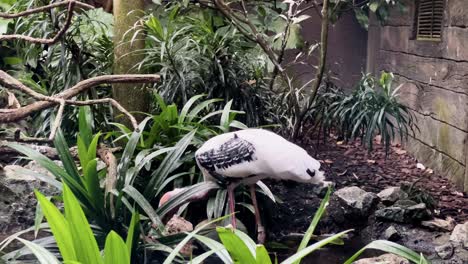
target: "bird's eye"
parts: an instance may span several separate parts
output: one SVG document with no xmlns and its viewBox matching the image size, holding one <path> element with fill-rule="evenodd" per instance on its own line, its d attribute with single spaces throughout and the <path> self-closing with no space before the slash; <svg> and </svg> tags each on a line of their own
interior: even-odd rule
<svg viewBox="0 0 468 264">
<path fill-rule="evenodd" d="M 308 174 L 312 177 L 316 176 L 315 175 L 315 170 L 312 171 L 309 169 L 306 170 L 307 174 Z"/>
</svg>

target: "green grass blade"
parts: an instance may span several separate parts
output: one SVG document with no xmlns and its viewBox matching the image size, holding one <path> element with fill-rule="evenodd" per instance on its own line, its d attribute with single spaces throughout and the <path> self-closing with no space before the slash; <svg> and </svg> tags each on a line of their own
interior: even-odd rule
<svg viewBox="0 0 468 264">
<path fill-rule="evenodd" d="M 187 122 L 192 122 L 198 115 L 203 109 L 207 108 L 212 104 L 218 102 L 223 101 L 223 99 L 210 99 L 205 101 L 204 101 L 196 106 L 194 108 L 188 115 L 186 119 Z"/>
<path fill-rule="evenodd" d="M 179 193 L 173 197 L 167 202 L 160 207 L 156 209 L 156 213 L 160 216 L 163 217 L 169 212 L 187 202 L 194 196 L 199 195 L 203 193 L 218 189 L 220 187 L 216 183 L 210 182 L 203 182 L 187 187 Z"/>
<path fill-rule="evenodd" d="M 234 263 L 233 262 L 229 254 L 223 245 L 217 241 L 205 236 L 199 235 L 195 235 L 194 237 L 210 249 L 215 251 L 215 253 L 223 263 L 228 264 Z"/>
<path fill-rule="evenodd" d="M 281 262 L 281 264 L 291 264 L 296 263 L 309 254 L 313 252 L 318 249 L 319 249 L 337 239 L 341 237 L 347 233 L 351 231 L 352 230 L 348 230 L 339 233 L 328 238 L 324 239 L 309 246 L 299 251 L 292 256 L 285 260 L 285 261 Z"/>
<path fill-rule="evenodd" d="M 377 240 L 370 243 L 360 250 L 346 261 L 345 264 L 350 264 L 356 259 L 367 249 L 375 249 L 383 251 L 388 253 L 392 253 L 398 255 L 411 261 L 415 263 L 420 263 L 421 259 L 420 255 L 412 250 L 400 245 L 393 242 L 382 240 Z M 429 263 L 427 261 L 422 263 Z"/>
<path fill-rule="evenodd" d="M 190 264 L 203 264 L 205 260 L 216 252 L 215 250 L 210 250 L 194 258 L 190 261 Z"/>
<path fill-rule="evenodd" d="M 190 98 L 187 102 L 183 107 L 178 118 L 178 124 L 182 124 L 185 120 L 186 116 L 187 116 L 188 112 L 194 103 L 199 99 L 207 95 L 203 94 L 199 94 L 201 95 L 196 95 Z"/>
<path fill-rule="evenodd" d="M 214 223 L 222 220 L 230 216 L 224 216 L 226 217 L 219 218 L 206 223 L 197 228 L 193 231 L 188 234 L 174 249 L 165 260 L 163 264 L 169 264 L 173 263 L 174 260 L 177 255 L 184 246 L 199 232 L 206 227 Z"/>
<path fill-rule="evenodd" d="M 49 224 L 58 246 L 64 261 L 76 261 L 77 259 L 72 236 L 71 235 L 71 231 L 69 227 L 69 224 L 65 218 L 60 212 L 47 198 L 37 191 L 35 191 L 36 196 L 39 202 L 44 213 L 46 219 Z"/>
<path fill-rule="evenodd" d="M 126 241 L 127 248 L 130 259 L 131 257 L 132 251 L 134 247 L 134 246 L 138 240 L 140 221 L 140 216 L 138 212 L 134 211 L 130 222 L 127 236 Z"/>
<path fill-rule="evenodd" d="M 67 173 L 75 179 L 75 181 L 79 181 L 80 179 L 80 175 L 77 168 L 74 160 L 72 156 L 71 155 L 68 145 L 62 132 L 59 128 L 54 139 L 54 145 L 63 164 L 64 169 L 68 172 Z"/>
<path fill-rule="evenodd" d="M 30 249 L 37 259 L 41 264 L 61 264 L 59 260 L 50 252 L 46 249 L 38 244 L 29 241 L 21 238 L 16 239 L 23 243 L 26 247 Z"/>
<path fill-rule="evenodd" d="M 21 153 L 25 155 L 32 160 L 36 161 L 40 165 L 46 169 L 51 173 L 57 178 L 64 181 L 68 184 L 84 193 L 87 191 L 81 186 L 80 182 L 78 182 L 72 177 L 62 168 L 45 156 L 38 152 L 28 147 L 19 144 L 13 143 L 8 143 L 7 146 L 16 150 Z"/>
<path fill-rule="evenodd" d="M 127 246 L 123 240 L 118 234 L 113 231 L 111 231 L 106 239 L 104 251 L 104 264 L 130 264 L 130 257 L 128 253 Z"/>
<path fill-rule="evenodd" d="M 78 260 L 83 263 L 97 264 L 102 263 L 102 261 L 96 239 L 93 233 L 86 217 L 78 201 L 68 186 L 64 185 L 63 195 L 65 212 L 66 218 L 69 224 L 69 229 L 71 232 Z"/>
<path fill-rule="evenodd" d="M 127 193 L 140 207 L 147 215 L 153 223 L 154 224 L 159 228 L 163 228 L 164 226 L 160 218 L 151 205 L 147 199 L 136 189 L 133 186 L 129 185 L 123 189 L 123 192 Z"/>
<path fill-rule="evenodd" d="M 151 178 L 144 191 L 144 196 L 150 199 L 154 198 L 158 189 L 161 184 L 167 177 L 173 171 L 182 164 L 179 161 L 181 157 L 185 152 L 186 149 L 192 141 L 193 138 L 197 130 L 193 130 L 193 131 L 187 134 L 181 139 L 177 143 L 174 147 L 175 149 L 168 154 L 161 163 L 159 167 L 156 171 L 151 174 Z"/>
<path fill-rule="evenodd" d="M 308 244 L 315 230 L 315 229 L 319 222 L 325 212 L 326 208 L 328 205 L 332 189 L 333 188 L 329 187 L 326 194 L 319 207 L 315 214 L 313 219 L 300 244 L 298 248 L 297 252 L 299 252 L 305 248 Z M 300 263 L 299 262 L 299 261 L 295 263 L 296 264 Z"/>
</svg>

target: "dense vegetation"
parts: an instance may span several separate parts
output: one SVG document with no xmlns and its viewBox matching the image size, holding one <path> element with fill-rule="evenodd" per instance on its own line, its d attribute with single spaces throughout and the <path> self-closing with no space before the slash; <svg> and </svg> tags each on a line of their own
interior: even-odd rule
<svg viewBox="0 0 468 264">
<path fill-rule="evenodd" d="M 148 8 L 142 22 L 145 33 L 145 48 L 131 51 L 145 58 L 133 67 L 142 73 L 160 73 L 161 82 L 146 87 L 151 93 L 151 111 L 144 116 L 137 130 L 112 120 L 112 108 L 99 105 L 66 108 L 60 128 L 53 141 L 64 167 L 59 166 L 47 157 L 21 144 L 9 142 L 8 146 L 40 164 L 55 176 L 50 178 L 25 169 L 17 172 L 31 175 L 64 192 L 61 197 L 46 197 L 36 192 L 39 202 L 35 226 L 28 231 L 41 231 L 43 237 L 31 242 L 14 236 L 2 242 L 2 249 L 15 239 L 19 239 L 31 251 L 17 250 L 2 256 L 7 261 L 19 259 L 32 252 L 41 263 L 59 263 L 58 258 L 68 263 L 141 263 L 149 258 L 161 259 L 166 263 L 181 262 L 191 258 L 191 263 L 199 263 L 215 253 L 224 263 L 272 263 L 266 248 L 256 244 L 243 232 L 219 226 L 215 228 L 221 242 L 205 237 L 213 223 L 224 223 L 227 217 L 238 217 L 242 222 L 244 215 L 227 216 L 226 191 L 215 184 L 204 182 L 193 159 L 194 151 L 208 139 L 218 134 L 249 127 L 270 126 L 287 136 L 293 131 L 305 131 L 304 127 L 316 127 L 315 133 L 325 135 L 332 130 L 339 131 L 345 139 L 363 138 L 371 150 L 373 137 L 379 133 L 387 146 L 399 134 L 402 138 L 411 132 L 414 121 L 407 108 L 398 102 L 398 90 L 391 86 L 392 75 L 384 72 L 380 78 L 365 75 L 352 92 L 319 77 L 304 84 L 296 85 L 296 77 L 280 70 L 287 49 L 296 53 L 296 60 L 288 66 L 309 60 L 325 42 L 305 46 L 300 37 L 300 22 L 310 18 L 298 11 L 304 1 L 262 2 L 252 8 L 252 14 L 245 14 L 253 26 L 249 30 L 238 26 L 237 20 L 213 6 L 208 7 L 184 1 L 174 1 L 167 4 L 156 3 Z M 113 73 L 112 16 L 99 9 L 79 13 L 75 16 L 64 38 L 55 45 L 32 44 L 19 40 L 0 43 L 1 68 L 40 94 L 53 95 L 91 77 Z M 10 20 L 0 20 L 0 33 L 47 38 L 65 22 L 66 10 L 55 10 Z M 354 5 L 354 1 L 335 0 L 323 2 L 329 5 L 324 20 L 335 23 L 346 10 L 354 10 L 361 24 L 366 25 L 366 11 L 376 12 L 383 20 L 388 15 L 389 1 L 372 1 L 367 5 Z M 340 238 L 346 231 L 307 246 L 326 207 L 331 190 L 329 190 L 296 254 L 282 263 L 298 263 L 302 257 Z M 56 109 L 50 108 L 33 115 L 22 135 L 41 137 L 49 135 Z M 188 234 L 165 234 L 166 219 L 176 213 L 188 220 L 208 219 L 207 223 Z M 397 253 L 415 262 L 425 263 L 424 257 L 391 242 L 377 241 L 367 247 Z M 214 193 L 205 205 L 206 215 L 190 211 L 189 199 L 195 194 L 209 190 Z M 13 13 L 45 4 L 38 0 L 0 1 L 0 7 Z M 200 242 L 207 250 L 198 256 L 184 256 L 179 252 L 192 238 Z M 108 84 L 79 95 L 81 99 L 97 99 L 111 96 Z M 157 206 L 162 193 L 185 185 L 189 187 L 162 206 Z M 247 212 L 252 210 L 249 196 L 240 188 L 237 194 Z M 267 186 L 260 182 L 258 192 L 275 200 Z M 267 41 L 261 43 L 250 35 L 254 29 Z M 30 98 L 14 94 L 22 104 L 29 104 Z M 10 137 L 15 131 L 0 127 L 0 132 Z M 104 157 L 111 157 L 103 168 L 99 163 Z M 64 215 L 54 204 L 64 203 Z M 77 156 L 70 151 L 70 146 L 77 146 Z M 309 85 L 317 83 L 316 95 Z M 278 55 L 272 57 L 266 50 Z"/>
</svg>

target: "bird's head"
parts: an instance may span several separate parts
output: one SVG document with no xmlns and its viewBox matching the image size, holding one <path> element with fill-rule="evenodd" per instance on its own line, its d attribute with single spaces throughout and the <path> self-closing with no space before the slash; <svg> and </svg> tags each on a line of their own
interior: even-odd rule
<svg viewBox="0 0 468 264">
<path fill-rule="evenodd" d="M 324 172 L 317 169 L 306 169 L 306 172 L 309 177 L 309 179 L 307 182 L 314 184 L 321 185 L 325 180 Z"/>
</svg>

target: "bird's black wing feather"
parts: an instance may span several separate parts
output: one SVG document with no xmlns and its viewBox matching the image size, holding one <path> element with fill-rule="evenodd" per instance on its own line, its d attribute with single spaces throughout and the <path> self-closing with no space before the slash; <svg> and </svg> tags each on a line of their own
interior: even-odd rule
<svg viewBox="0 0 468 264">
<path fill-rule="evenodd" d="M 201 166 L 208 170 L 210 172 L 214 172 L 217 170 L 222 170 L 241 163 L 253 161 L 257 159 L 255 155 L 255 148 L 252 143 L 251 143 L 246 140 L 242 139 L 236 135 L 231 139 L 222 144 L 218 147 L 205 152 L 199 154 L 196 158 Z"/>
</svg>

